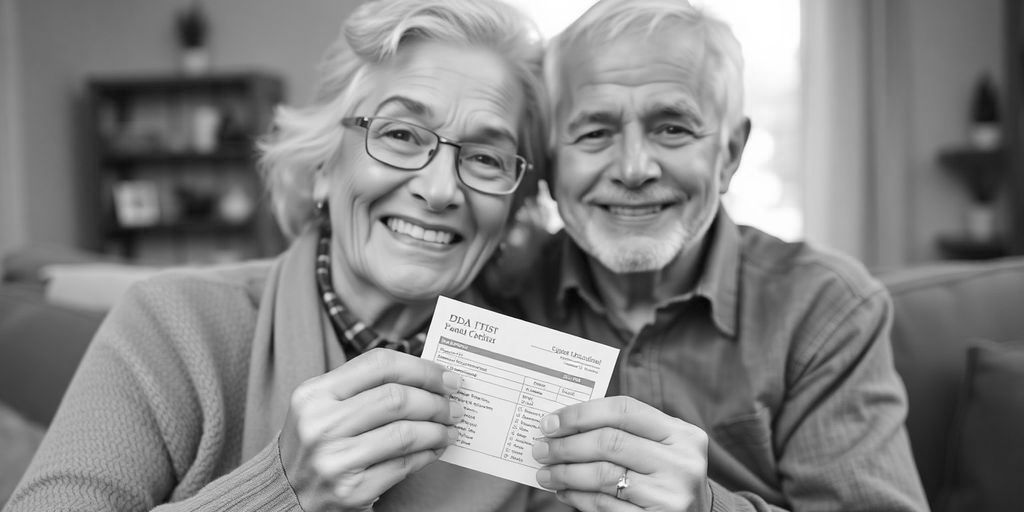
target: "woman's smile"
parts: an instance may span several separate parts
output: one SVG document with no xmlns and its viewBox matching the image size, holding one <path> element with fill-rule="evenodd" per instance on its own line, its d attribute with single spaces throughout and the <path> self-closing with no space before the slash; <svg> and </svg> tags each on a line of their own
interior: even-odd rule
<svg viewBox="0 0 1024 512">
<path fill-rule="evenodd" d="M 410 239 L 420 242 L 424 242 L 439 247 L 447 247 L 462 241 L 463 237 L 452 229 L 436 226 L 428 226 L 406 219 L 402 219 L 395 217 L 385 217 L 382 221 L 391 232 L 397 234 L 399 239 L 404 241 Z"/>
</svg>

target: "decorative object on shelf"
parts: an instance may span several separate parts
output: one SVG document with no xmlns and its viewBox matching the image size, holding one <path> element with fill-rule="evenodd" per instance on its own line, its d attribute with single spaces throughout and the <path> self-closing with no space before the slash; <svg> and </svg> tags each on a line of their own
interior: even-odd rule
<svg viewBox="0 0 1024 512">
<path fill-rule="evenodd" d="M 192 133 L 193 137 L 192 144 L 192 148 L 199 153 L 212 153 L 217 149 L 222 118 L 221 112 L 215 107 L 211 105 L 198 105 L 192 113 Z"/>
<path fill-rule="evenodd" d="M 144 180 L 129 180 L 116 183 L 113 190 L 116 216 L 119 226 L 125 228 L 133 228 L 153 226 L 160 222 L 160 212 L 157 187 L 153 182 Z"/>
<path fill-rule="evenodd" d="M 228 186 L 227 190 L 222 194 L 218 202 L 218 213 L 221 219 L 230 224 L 240 224 L 249 220 L 254 210 L 255 206 L 253 200 L 241 184 L 233 184 Z"/>
<path fill-rule="evenodd" d="M 1002 131 L 1000 123 L 999 102 L 995 87 L 989 75 L 985 74 L 979 80 L 975 87 L 971 109 L 968 139 L 974 148 L 984 150 L 992 150 L 998 148 L 1002 142 Z"/>
<path fill-rule="evenodd" d="M 954 234 L 941 235 L 937 242 L 938 246 L 944 255 L 956 259 L 983 259 L 1001 256 L 1005 254 L 999 223 L 998 207 L 1001 184 L 1004 180 L 1007 163 L 1005 152 L 999 148 L 984 150 L 971 147 L 960 147 L 941 151 L 938 160 L 941 166 L 953 174 L 966 189 L 968 201 L 963 214 L 963 226 Z"/>
<path fill-rule="evenodd" d="M 979 242 L 989 242 L 995 239 L 998 235 L 996 215 L 995 209 L 993 203 L 983 203 L 973 202 L 967 206 L 965 213 L 965 234 L 968 240 Z"/>
<path fill-rule="evenodd" d="M 201 74 L 207 72 L 210 67 L 210 59 L 208 47 L 209 24 L 205 14 L 198 1 L 194 1 L 189 8 L 178 14 L 176 21 L 176 30 L 179 43 L 181 47 L 181 68 L 187 74 Z"/>
</svg>

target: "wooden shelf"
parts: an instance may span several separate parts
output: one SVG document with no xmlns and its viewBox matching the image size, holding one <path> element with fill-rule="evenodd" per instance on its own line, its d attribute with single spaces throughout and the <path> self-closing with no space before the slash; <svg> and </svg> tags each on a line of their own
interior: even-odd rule
<svg viewBox="0 0 1024 512">
<path fill-rule="evenodd" d="M 115 237 L 145 233 L 150 234 L 213 234 L 249 230 L 252 226 L 252 219 L 236 223 L 231 223 L 219 220 L 212 220 L 196 219 L 170 223 L 163 223 L 146 226 L 120 226 L 112 228 L 110 234 Z"/>
<path fill-rule="evenodd" d="M 86 137 L 90 144 L 91 177 L 98 185 L 88 191 L 88 200 L 101 214 L 95 224 L 98 249 L 120 252 L 126 260 L 154 254 L 167 243 L 190 248 L 174 257 L 193 258 L 197 263 L 213 252 L 229 249 L 242 257 L 265 257 L 277 254 L 285 245 L 267 205 L 261 200 L 259 176 L 255 171 L 257 156 L 254 142 L 270 126 L 274 107 L 283 100 L 283 80 L 270 73 L 242 71 L 201 75 L 150 74 L 93 77 L 88 83 L 90 115 Z M 243 194 L 251 206 L 250 218 L 243 222 L 229 222 L 217 215 L 217 204 L 229 193 Z M 156 222 L 149 225 L 119 225 L 119 220 Z"/>
<path fill-rule="evenodd" d="M 228 148 L 206 153 L 191 151 L 176 152 L 162 151 L 135 151 L 131 152 L 117 151 L 105 151 L 101 157 L 104 162 L 111 165 L 144 164 L 199 164 L 211 162 L 222 163 L 229 162 L 250 163 L 255 159 L 253 150 L 242 147 Z"/>
<path fill-rule="evenodd" d="M 982 150 L 971 148 L 950 148 L 939 153 L 938 161 L 942 167 L 954 173 L 959 180 L 967 187 L 973 200 L 980 203 L 989 203 L 993 201 L 998 192 L 1003 181 L 1007 166 L 1007 155 L 1002 149 L 988 150 Z"/>
<path fill-rule="evenodd" d="M 941 235 L 937 240 L 938 249 L 948 258 L 960 260 L 978 260 L 998 258 L 1009 255 L 1009 249 L 1005 243 L 1000 240 L 982 241 L 971 239 L 963 235 Z"/>
</svg>

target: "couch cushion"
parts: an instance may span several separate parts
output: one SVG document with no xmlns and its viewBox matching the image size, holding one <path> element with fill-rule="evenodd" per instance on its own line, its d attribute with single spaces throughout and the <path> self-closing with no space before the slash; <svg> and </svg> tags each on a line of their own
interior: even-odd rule
<svg viewBox="0 0 1024 512">
<path fill-rule="evenodd" d="M 1024 343 L 998 343 L 988 342 L 969 349 L 966 367 L 966 380 L 960 404 L 954 458 L 954 467 L 948 487 L 950 492 L 948 512 L 984 511 L 995 512 L 1020 510 L 1024 499 L 1024 486 L 1021 481 L 1024 470 Z"/>
<path fill-rule="evenodd" d="M 41 425 L 48 425 L 79 362 L 104 315 L 100 313 L 57 306 L 47 303 L 40 289 L 30 285 L 6 284 L 0 287 L 0 399 L 28 419 Z"/>
<path fill-rule="evenodd" d="M 993 262 L 933 264 L 902 271 L 884 273 L 879 276 L 891 292 L 895 312 L 892 336 L 895 364 L 907 388 L 909 399 L 907 426 L 914 454 L 926 493 L 934 504 L 948 473 L 950 449 L 957 397 L 961 392 L 964 379 L 966 351 L 979 338 L 1002 341 L 1024 338 L 1024 313 L 1020 310 L 1024 300 L 1024 258 L 1017 257 Z"/>
</svg>

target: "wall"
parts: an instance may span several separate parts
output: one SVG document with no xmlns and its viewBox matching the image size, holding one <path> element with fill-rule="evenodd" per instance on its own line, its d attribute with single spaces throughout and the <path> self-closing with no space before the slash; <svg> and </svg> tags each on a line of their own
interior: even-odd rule
<svg viewBox="0 0 1024 512">
<path fill-rule="evenodd" d="M 0 0 L 5 6 L 0 26 L 15 26 L 18 55 L 14 64 L 0 54 L 0 70 L 14 68 L 14 73 L 0 73 L 0 90 L 5 96 L 15 90 L 20 109 L 12 127 L 0 127 L 0 144 L 18 134 L 24 172 L 18 193 L 25 198 L 21 211 L 24 236 L 0 232 L 8 241 L 0 241 L 0 245 L 25 242 L 37 245 L 81 245 L 89 240 L 86 228 L 90 214 L 80 205 L 78 189 L 90 185 L 79 180 L 84 168 L 80 139 L 83 85 L 90 76 L 106 74 L 165 73 L 176 70 L 177 56 L 173 28 L 175 14 L 189 4 L 189 0 L 139 1 L 125 0 Z M 281 73 L 285 77 L 287 102 L 303 102 L 311 93 L 313 68 L 327 44 L 336 37 L 341 22 L 359 0 L 304 0 L 298 3 L 273 0 L 222 0 L 203 2 L 212 26 L 211 47 L 214 67 L 221 69 L 264 69 Z M 0 94 L 0 114 L 9 114 L 10 102 L 5 103 Z M 9 37 L 9 31 L 0 30 L 0 36 Z"/>
<path fill-rule="evenodd" d="M 83 212 L 75 190 L 86 185 L 76 179 L 82 167 L 78 133 L 80 96 L 87 77 L 101 73 L 168 72 L 177 66 L 171 20 L 189 0 L 144 1 L 116 0 L 0 0 L 0 251 L 22 243 L 62 245 L 80 244 L 87 240 L 82 224 L 91 212 Z M 880 186 L 866 192 L 887 203 L 867 210 L 883 212 L 874 226 L 891 227 L 884 235 L 858 233 L 859 223 L 843 225 L 839 211 L 838 229 L 848 229 L 840 238 L 883 246 L 882 263 L 917 262 L 936 258 L 934 239 L 939 233 L 959 228 L 966 198 L 958 183 L 934 163 L 940 148 L 962 143 L 972 87 L 978 75 L 987 70 L 1002 80 L 1002 0 L 866 0 L 885 4 L 894 13 L 885 29 L 903 56 L 889 69 L 895 71 L 886 88 L 894 98 L 906 99 L 904 112 L 888 126 L 890 146 Z M 269 0 L 222 0 L 205 2 L 213 27 L 212 47 L 215 65 L 221 68 L 259 67 L 277 71 L 285 75 L 289 102 L 303 101 L 310 93 L 313 64 L 358 0 L 304 0 L 298 3 Z M 871 248 L 848 251 L 871 260 Z"/>
<path fill-rule="evenodd" d="M 22 194 L 23 168 L 21 164 L 21 138 L 16 120 L 20 118 L 18 106 L 18 90 L 15 86 L 18 69 L 18 57 L 17 16 L 15 0 L 0 0 L 0 254 L 3 254 L 25 242 L 24 202 Z"/>
</svg>

